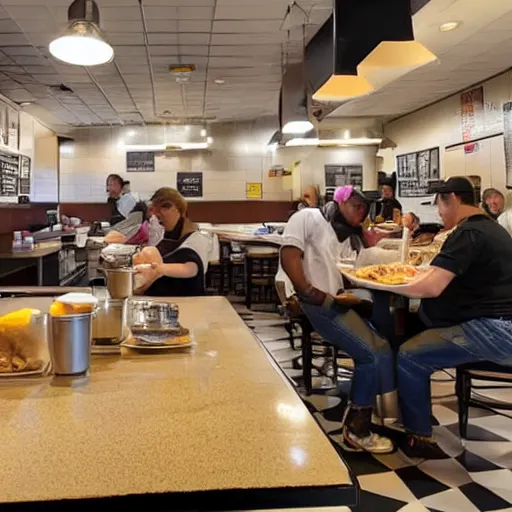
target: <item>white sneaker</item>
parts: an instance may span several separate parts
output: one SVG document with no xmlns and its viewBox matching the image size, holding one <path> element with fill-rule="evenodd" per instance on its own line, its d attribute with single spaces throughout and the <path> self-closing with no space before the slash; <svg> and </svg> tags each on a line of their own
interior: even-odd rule
<svg viewBox="0 0 512 512">
<path fill-rule="evenodd" d="M 379 435 L 375 433 L 371 433 L 364 437 L 360 437 L 351 432 L 347 428 L 343 428 L 343 446 L 347 451 L 356 452 L 361 452 L 365 451 L 370 453 L 385 454 L 393 452 L 394 448 L 393 442 L 388 438 Z"/>
</svg>

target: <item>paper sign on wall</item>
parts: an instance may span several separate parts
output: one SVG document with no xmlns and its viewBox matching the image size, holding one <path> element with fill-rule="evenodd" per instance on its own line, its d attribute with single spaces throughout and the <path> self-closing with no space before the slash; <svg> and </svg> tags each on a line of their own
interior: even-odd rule
<svg viewBox="0 0 512 512">
<path fill-rule="evenodd" d="M 262 197 L 262 183 L 247 183 L 246 186 L 246 198 L 257 199 L 261 199 Z"/>
</svg>

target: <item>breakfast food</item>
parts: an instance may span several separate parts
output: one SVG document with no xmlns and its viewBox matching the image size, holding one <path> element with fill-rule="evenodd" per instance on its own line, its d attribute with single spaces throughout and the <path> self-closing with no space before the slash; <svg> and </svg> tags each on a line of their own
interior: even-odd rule
<svg viewBox="0 0 512 512">
<path fill-rule="evenodd" d="M 44 347 L 39 331 L 32 322 L 34 315 L 39 315 L 41 311 L 30 309 L 22 309 L 0 317 L 0 374 L 30 371 L 40 370 L 43 366 L 43 362 L 40 356 L 42 346 Z"/>
<path fill-rule="evenodd" d="M 429 265 L 439 252 L 441 245 L 434 243 L 424 247 L 411 248 L 409 252 L 409 258 L 408 263 L 414 266 Z"/>
<path fill-rule="evenodd" d="M 91 313 L 93 309 L 93 304 L 71 304 L 55 301 L 50 307 L 50 315 L 55 316 L 59 316 L 79 314 Z"/>
<path fill-rule="evenodd" d="M 361 279 L 365 279 L 377 283 L 387 285 L 397 285 L 406 284 L 412 280 L 418 273 L 417 269 L 409 265 L 394 263 L 395 264 L 382 265 L 372 265 L 361 268 L 355 271 L 355 276 Z"/>
</svg>

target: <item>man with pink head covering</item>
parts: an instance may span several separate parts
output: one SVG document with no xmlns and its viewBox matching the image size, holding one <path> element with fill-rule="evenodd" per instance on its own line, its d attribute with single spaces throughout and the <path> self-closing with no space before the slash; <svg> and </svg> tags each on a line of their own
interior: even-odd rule
<svg viewBox="0 0 512 512">
<path fill-rule="evenodd" d="M 362 226 L 368 214 L 369 202 L 363 194 L 350 185 L 336 189 L 333 202 L 323 211 L 317 208 L 305 208 L 291 217 L 285 228 L 281 253 L 281 266 L 291 282 L 302 309 L 317 332 L 328 341 L 348 354 L 354 361 L 355 366 L 349 406 L 343 420 L 343 443 L 346 449 L 352 451 L 366 451 L 374 453 L 389 453 L 394 449 L 391 440 L 371 432 L 371 414 L 377 395 L 387 396 L 395 393 L 394 364 L 392 352 L 388 342 L 352 309 L 347 306 L 349 294 L 339 295 L 343 288 L 343 279 L 336 265 L 339 259 L 353 256 L 369 244 Z"/>
</svg>

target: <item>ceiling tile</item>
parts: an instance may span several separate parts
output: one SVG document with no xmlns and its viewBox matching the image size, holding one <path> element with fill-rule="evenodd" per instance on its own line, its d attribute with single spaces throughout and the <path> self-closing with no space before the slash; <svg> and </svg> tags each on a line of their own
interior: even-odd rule
<svg viewBox="0 0 512 512">
<path fill-rule="evenodd" d="M 213 21 L 213 32 L 218 34 L 221 33 L 237 33 L 235 34 L 252 33 L 279 32 L 282 20 L 267 20 L 263 22 L 254 20 L 248 21 L 235 20 L 231 21 Z"/>
</svg>

